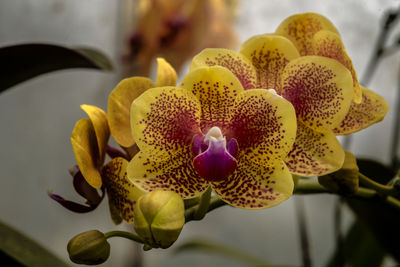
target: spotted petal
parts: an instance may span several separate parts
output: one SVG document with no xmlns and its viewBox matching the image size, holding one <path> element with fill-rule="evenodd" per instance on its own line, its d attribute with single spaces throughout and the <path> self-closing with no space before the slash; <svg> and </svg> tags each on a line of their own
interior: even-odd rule
<svg viewBox="0 0 400 267">
<path fill-rule="evenodd" d="M 338 30 L 335 27 L 327 18 L 319 14 L 310 12 L 310 13 L 297 14 L 289 17 L 282 22 L 277 28 L 276 33 L 286 37 L 292 41 L 302 56 L 309 55 L 313 55 L 312 41 L 314 34 L 322 30 L 327 30 L 339 34 Z"/>
<path fill-rule="evenodd" d="M 299 57 L 298 52 L 293 44 L 289 40 L 282 36 L 265 34 L 253 37 L 243 44 L 240 52 L 250 60 L 256 69 L 257 75 L 257 88 L 274 89 L 280 94 L 281 86 L 281 75 L 283 70 L 289 61 Z"/>
<path fill-rule="evenodd" d="M 127 171 L 128 161 L 123 158 L 117 157 L 105 165 L 102 171 L 102 174 L 108 197 L 111 214 L 115 214 L 116 213 L 128 223 L 133 223 L 133 208 L 138 198 L 142 196 L 143 192 L 141 191 L 132 184 L 130 180 L 127 179 Z M 117 225 L 119 220 L 114 220 Z"/>
<path fill-rule="evenodd" d="M 173 191 L 181 195 L 183 199 L 192 198 L 198 196 L 209 187 L 209 183 L 199 176 L 194 169 L 192 164 L 193 156 L 190 148 L 189 148 L 161 161 L 152 154 L 148 154 L 140 152 L 132 159 L 128 166 L 128 177 L 137 187 L 144 191 L 164 190 Z"/>
<path fill-rule="evenodd" d="M 290 197 L 292 194 L 294 186 L 292 176 L 286 166 L 282 161 L 273 166 L 267 167 L 259 165 L 248 159 L 244 153 L 242 153 L 238 161 L 239 163 L 236 171 L 226 180 L 222 182 L 213 182 L 212 185 L 214 192 L 224 201 L 233 206 L 246 209 L 257 209 L 268 208 L 277 205 Z"/>
<path fill-rule="evenodd" d="M 233 117 L 231 121 L 232 135 L 238 142 L 240 150 L 247 155 L 250 160 L 257 164 L 268 166 L 274 166 L 288 154 L 291 149 L 296 136 L 296 116 L 295 111 L 291 103 L 274 93 L 264 89 L 252 89 L 239 94 L 235 100 L 234 107 Z"/>
<path fill-rule="evenodd" d="M 190 67 L 191 71 L 200 67 L 209 66 L 213 66 L 218 65 L 227 68 L 238 78 L 242 85 L 244 89 L 249 89 L 256 88 L 256 84 L 257 78 L 256 71 L 249 60 L 244 56 L 236 51 L 225 49 L 211 48 L 207 48 L 193 58 Z"/>
<path fill-rule="evenodd" d="M 133 77 L 122 80 L 110 94 L 108 100 L 108 118 L 111 134 L 120 145 L 126 147 L 131 147 L 135 142 L 131 134 L 130 119 L 130 110 L 133 100 L 135 99 L 145 91 L 150 88 L 155 87 L 154 83 L 150 79 L 142 77 Z"/>
<path fill-rule="evenodd" d="M 71 136 L 71 142 L 77 163 L 84 177 L 88 184 L 97 189 L 101 188 L 102 180 L 99 171 L 99 169 L 103 162 L 100 159 L 99 152 L 95 130 L 93 125 L 90 119 L 84 118 L 76 123 Z"/>
<path fill-rule="evenodd" d="M 390 108 L 388 104 L 385 99 L 372 91 L 368 89 L 362 87 L 362 102 L 359 104 L 353 103 L 351 104 L 349 112 L 339 126 L 334 129 L 334 133 L 337 135 L 345 135 L 353 133 L 365 128 L 373 124 L 382 120 Z"/>
<path fill-rule="evenodd" d="M 201 67 L 190 72 L 182 81 L 181 86 L 194 94 L 200 102 L 201 108 L 201 129 L 206 133 L 210 127 L 216 126 L 223 129 L 228 124 L 233 105 L 233 101 L 238 94 L 244 90 L 239 80 L 226 68 L 219 66 L 213 66 L 211 67 Z"/>
<path fill-rule="evenodd" d="M 335 171 L 341 168 L 345 156 L 344 151 L 340 144 L 332 132 L 322 133 L 317 132 L 298 122 L 298 126 L 296 139 L 293 148 L 285 160 L 286 163 L 291 173 L 303 176 L 318 176 L 327 174 Z"/>
<path fill-rule="evenodd" d="M 175 70 L 165 59 L 161 58 L 157 58 L 158 67 L 157 76 L 156 86 L 158 87 L 163 86 L 176 86 L 177 80 L 177 74 Z"/>
<path fill-rule="evenodd" d="M 195 135 L 200 133 L 199 125 L 200 111 L 200 105 L 196 97 L 190 92 L 182 88 L 172 87 L 156 87 L 148 90 L 144 93 L 132 103 L 131 112 L 131 127 L 133 136 L 136 141 L 138 146 L 141 151 L 150 153 L 157 156 L 160 160 L 164 160 L 165 157 L 169 157 L 177 153 L 186 147 L 190 147 L 192 140 Z"/>
<path fill-rule="evenodd" d="M 87 105 L 81 105 L 81 107 L 88 115 L 93 125 L 97 140 L 98 147 L 99 153 L 99 160 L 100 162 L 104 162 L 106 151 L 106 149 L 110 133 L 110 132 L 107 121 L 107 116 L 105 112 L 101 109 L 95 106 Z"/>
<path fill-rule="evenodd" d="M 316 33 L 313 38 L 312 43 L 313 50 L 315 55 L 332 58 L 337 60 L 345 66 L 351 73 L 353 80 L 353 102 L 360 103 L 362 99 L 362 95 L 361 88 L 358 81 L 357 74 L 354 67 L 352 62 L 346 51 L 342 42 L 339 35 L 333 32 L 324 30 Z"/>
<path fill-rule="evenodd" d="M 353 91 L 353 86 L 352 77 L 350 73 L 342 64 L 335 60 L 328 58 L 316 56 L 304 56 L 290 62 L 286 67 L 282 76 L 282 96 L 291 102 L 295 108 L 298 120 L 314 130 L 321 132 L 327 132 L 339 125 L 346 115 L 350 107 Z"/>
</svg>

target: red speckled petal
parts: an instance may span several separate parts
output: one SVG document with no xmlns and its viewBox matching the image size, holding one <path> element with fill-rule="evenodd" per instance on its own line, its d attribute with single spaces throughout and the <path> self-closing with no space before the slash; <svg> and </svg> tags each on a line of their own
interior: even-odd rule
<svg viewBox="0 0 400 267">
<path fill-rule="evenodd" d="M 201 67 L 190 72 L 183 80 L 181 86 L 194 94 L 199 99 L 201 106 L 201 128 L 203 132 L 207 132 L 211 127 L 215 126 L 219 127 L 223 130 L 228 123 L 230 118 L 235 97 L 244 90 L 240 82 L 230 70 L 220 66 L 214 66 L 210 67 Z"/>
<path fill-rule="evenodd" d="M 344 135 L 353 133 L 365 128 L 373 124 L 382 120 L 390 108 L 387 102 L 382 97 L 370 90 L 362 87 L 362 96 L 363 100 L 360 104 L 352 103 L 349 111 L 345 118 L 338 127 L 333 130 L 336 135 Z"/>
<path fill-rule="evenodd" d="M 239 150 L 246 154 L 249 160 L 261 165 L 268 166 L 274 166 L 279 161 L 286 157 L 293 145 L 296 135 L 296 116 L 295 111 L 291 103 L 274 93 L 264 89 L 252 89 L 242 93 L 235 99 L 233 116 L 231 122 L 231 136 L 237 140 L 239 145 Z"/>
<path fill-rule="evenodd" d="M 190 147 L 194 135 L 200 133 L 199 125 L 200 111 L 200 105 L 196 97 L 189 91 L 181 88 L 173 87 L 160 87 L 150 89 L 145 92 L 132 103 L 131 110 L 131 119 L 132 135 L 141 151 L 150 153 L 162 160 L 173 155 L 186 147 Z"/>
<path fill-rule="evenodd" d="M 354 67 L 352 62 L 346 51 L 342 42 L 339 35 L 333 32 L 327 31 L 320 31 L 314 35 L 312 42 L 313 49 L 315 55 L 326 57 L 338 60 L 341 63 L 350 71 L 353 79 L 353 102 L 360 103 L 362 99 L 362 92 L 358 81 L 357 74 Z"/>
<path fill-rule="evenodd" d="M 297 119 L 309 127 L 320 132 L 328 132 L 340 124 L 348 112 L 352 100 L 353 90 L 353 84 L 350 72 L 342 64 L 335 60 L 328 58 L 316 56 L 304 56 L 290 62 L 286 67 L 282 76 L 282 96 L 292 103 L 296 111 Z"/>
<path fill-rule="evenodd" d="M 310 12 L 310 13 L 297 14 L 289 17 L 282 22 L 278 27 L 276 31 L 277 34 L 284 36 L 291 40 L 297 48 L 301 56 L 308 55 L 313 55 L 312 41 L 314 34 L 322 30 L 327 30 L 339 34 L 338 30 L 335 27 L 327 18 L 319 14 Z"/>
<path fill-rule="evenodd" d="M 218 48 L 207 48 L 193 58 L 190 67 L 191 71 L 200 67 L 209 66 L 213 66 L 218 65 L 227 68 L 238 78 L 242 85 L 244 89 L 249 89 L 256 88 L 257 75 L 255 69 L 247 58 L 241 54 L 235 51 L 226 49 Z"/>
<path fill-rule="evenodd" d="M 265 34 L 252 37 L 243 44 L 240 52 L 250 60 L 256 69 L 257 75 L 257 88 L 274 89 L 280 94 L 281 84 L 281 75 L 284 68 L 289 61 L 299 57 L 298 51 L 290 41 L 284 37 L 276 35 Z"/>
<path fill-rule="evenodd" d="M 112 214 L 113 221 L 117 224 L 121 221 L 117 218 L 122 218 L 128 223 L 133 223 L 133 208 L 138 198 L 144 194 L 140 190 L 133 185 L 127 178 L 127 174 L 126 169 L 128 165 L 128 161 L 126 159 L 117 157 L 104 166 L 102 172 L 102 176 L 104 184 L 108 197 L 111 215 Z"/>
<path fill-rule="evenodd" d="M 212 185 L 214 192 L 224 201 L 233 206 L 246 209 L 259 209 L 268 208 L 277 205 L 286 200 L 292 195 L 293 189 L 293 181 L 292 176 L 286 166 L 282 161 L 277 163 L 275 166 L 267 167 L 259 165 L 248 159 L 244 153 L 242 153 L 238 160 L 238 166 L 235 172 L 226 180 L 222 182 L 213 182 Z"/>
<path fill-rule="evenodd" d="M 209 187 L 209 183 L 200 177 L 193 168 L 193 156 L 190 148 L 186 151 L 182 151 L 162 161 L 154 161 L 154 156 L 151 154 L 147 154 L 140 152 L 132 159 L 128 166 L 128 177 L 136 186 L 145 191 L 164 190 L 173 191 L 181 195 L 183 199 L 192 198 L 200 195 Z"/>
<path fill-rule="evenodd" d="M 324 133 L 320 133 L 315 131 L 300 123 L 298 123 L 297 134 L 293 148 L 285 160 L 286 163 L 292 173 L 303 176 L 318 176 L 330 173 L 340 169 L 343 163 L 345 154 L 343 149 L 333 133 L 332 132 Z"/>
</svg>

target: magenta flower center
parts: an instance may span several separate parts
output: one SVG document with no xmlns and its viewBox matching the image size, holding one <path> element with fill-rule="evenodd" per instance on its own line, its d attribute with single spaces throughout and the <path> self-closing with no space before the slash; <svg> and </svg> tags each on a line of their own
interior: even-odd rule
<svg viewBox="0 0 400 267">
<path fill-rule="evenodd" d="M 193 162 L 194 168 L 199 175 L 206 180 L 211 181 L 220 181 L 224 180 L 235 171 L 237 165 L 237 161 L 235 158 L 238 152 L 238 142 L 233 138 L 227 142 L 219 127 L 212 127 L 207 133 L 203 139 L 197 135 L 193 141 L 193 151 L 195 155 Z"/>
</svg>

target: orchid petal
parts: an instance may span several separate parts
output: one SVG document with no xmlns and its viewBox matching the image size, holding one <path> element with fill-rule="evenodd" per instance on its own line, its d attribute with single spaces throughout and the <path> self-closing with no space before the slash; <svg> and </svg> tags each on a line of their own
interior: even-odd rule
<svg viewBox="0 0 400 267">
<path fill-rule="evenodd" d="M 345 66 L 350 72 L 352 76 L 353 80 L 353 102 L 360 103 L 362 99 L 362 92 L 358 81 L 357 74 L 354 67 L 352 62 L 346 51 L 342 42 L 339 35 L 333 32 L 324 30 L 316 33 L 313 38 L 312 43 L 313 50 L 315 55 L 332 58 L 337 60 Z"/>
<path fill-rule="evenodd" d="M 71 173 L 73 177 L 73 185 L 76 192 L 87 200 L 86 203 L 90 205 L 96 205 L 96 206 L 100 203 L 104 196 L 104 190 L 102 187 L 103 195 L 101 196 L 99 195 L 98 190 L 92 187 L 87 183 L 82 174 L 79 170 L 79 169 L 76 165 L 77 172 L 75 173 Z"/>
<path fill-rule="evenodd" d="M 240 151 L 246 153 L 249 159 L 255 163 L 265 166 L 274 166 L 288 154 L 292 147 L 296 136 L 296 116 L 295 111 L 291 103 L 274 93 L 264 89 L 251 89 L 240 94 L 235 98 L 233 116 L 231 121 L 232 135 L 238 142 Z"/>
<path fill-rule="evenodd" d="M 370 90 L 363 87 L 361 87 L 362 91 L 362 101 L 360 104 L 352 103 L 348 113 L 340 125 L 333 130 L 336 135 L 345 135 L 353 133 L 365 128 L 369 126 L 382 120 L 390 108 L 390 107 L 384 98 Z"/>
<path fill-rule="evenodd" d="M 131 134 L 130 119 L 130 113 L 131 103 L 140 95 L 149 88 L 155 87 L 154 83 L 150 79 L 142 77 L 133 77 L 122 80 L 110 94 L 108 100 L 108 120 L 111 133 L 114 138 L 121 146 L 128 147 L 132 146 L 135 142 Z"/>
<path fill-rule="evenodd" d="M 128 223 L 133 223 L 133 208 L 138 198 L 144 194 L 139 189 L 135 187 L 127 178 L 127 171 L 128 161 L 123 158 L 115 158 L 105 165 L 102 171 L 105 186 L 108 197 L 110 209 L 111 214 L 115 214 L 118 210 L 118 215 L 122 218 Z M 115 223 L 118 224 L 118 219 L 114 216 L 112 216 Z"/>
<path fill-rule="evenodd" d="M 128 166 L 127 170 L 129 179 L 139 188 L 144 191 L 164 190 L 173 191 L 179 194 L 184 199 L 200 196 L 209 186 L 208 182 L 199 176 L 193 167 L 192 161 L 193 157 L 191 149 L 188 149 L 165 159 L 166 160 L 161 161 L 152 154 L 147 154 L 140 152 L 132 159 Z"/>
<path fill-rule="evenodd" d="M 234 100 L 237 95 L 244 90 L 240 82 L 231 71 L 221 66 L 213 66 L 211 67 L 204 67 L 198 68 L 190 72 L 182 81 L 181 86 L 194 94 L 200 102 L 201 108 L 201 123 L 200 125 L 203 132 L 207 132 L 211 127 L 216 126 L 223 130 L 228 123 L 230 118 Z"/>
<path fill-rule="evenodd" d="M 49 197 L 56 201 L 61 205 L 67 209 L 74 212 L 79 213 L 86 213 L 92 211 L 97 208 L 98 205 L 85 205 L 81 204 L 71 201 L 65 199 L 59 195 L 48 192 Z"/>
<path fill-rule="evenodd" d="M 211 48 L 207 48 L 193 58 L 190 66 L 190 70 L 192 71 L 200 67 L 209 66 L 214 66 L 216 65 L 224 67 L 228 69 L 238 78 L 242 85 L 244 89 L 249 89 L 256 88 L 257 75 L 255 69 L 250 61 L 244 56 L 238 52 L 226 49 Z"/>
<path fill-rule="evenodd" d="M 280 94 L 281 84 L 281 75 L 283 70 L 289 61 L 299 57 L 298 51 L 295 47 L 289 40 L 282 36 L 265 34 L 263 35 L 256 36 L 246 41 L 242 46 L 240 52 L 249 59 L 256 68 L 258 81 L 257 82 L 257 88 L 274 89 Z"/>
<path fill-rule="evenodd" d="M 99 153 L 99 160 L 100 162 L 104 162 L 106 151 L 106 147 L 109 139 L 110 133 L 109 126 L 108 128 L 107 116 L 105 112 L 101 109 L 95 106 L 87 105 L 81 105 L 81 109 L 85 111 L 89 117 L 93 125 L 97 140 L 98 147 Z"/>
<path fill-rule="evenodd" d="M 150 153 L 160 158 L 160 160 L 173 155 L 186 147 L 190 147 L 194 135 L 200 133 L 199 125 L 200 111 L 200 105 L 196 97 L 189 91 L 181 88 L 173 87 L 160 87 L 149 89 L 132 103 L 131 112 L 131 126 L 133 136 L 136 141 L 138 146 L 141 151 Z"/>
<path fill-rule="evenodd" d="M 309 127 L 320 132 L 327 132 L 339 125 L 346 115 L 350 107 L 353 91 L 353 86 L 352 77 L 349 71 L 342 64 L 335 60 L 328 58 L 316 56 L 305 56 L 294 60 L 289 63 L 284 70 L 282 77 L 282 96 L 292 103 L 296 111 L 297 119 Z"/>
<path fill-rule="evenodd" d="M 98 148 L 97 139 L 94 127 L 90 119 L 84 118 L 76 123 L 71 136 L 71 142 L 77 163 L 86 181 L 93 187 L 97 189 L 101 187 L 102 181 L 99 171 L 99 169 L 102 164 L 100 160 Z"/>
<path fill-rule="evenodd" d="M 343 149 L 333 133 L 332 132 L 322 133 L 317 132 L 298 122 L 298 126 L 296 139 L 293 148 L 285 160 L 286 163 L 291 173 L 303 176 L 321 176 L 335 171 L 341 168 L 344 161 L 345 154 Z"/>
<path fill-rule="evenodd" d="M 313 55 L 312 41 L 314 34 L 322 30 L 327 30 L 339 34 L 338 30 L 335 27 L 327 18 L 319 14 L 310 12 L 310 13 L 297 14 L 289 17 L 284 20 L 278 27 L 275 33 L 281 35 L 291 40 L 298 50 L 301 56 L 309 55 Z"/>
<path fill-rule="evenodd" d="M 157 76 L 156 86 L 158 87 L 163 86 L 176 86 L 177 80 L 177 74 L 174 68 L 163 58 L 157 58 L 158 67 Z"/>
<path fill-rule="evenodd" d="M 241 157 L 239 157 L 237 170 L 226 180 L 221 182 L 213 182 L 212 185 L 214 192 L 224 201 L 233 206 L 246 209 L 260 209 L 272 207 L 288 199 L 292 194 L 294 185 L 292 177 L 288 169 L 283 161 L 277 162 L 275 166 L 266 167 L 259 165 L 248 159 L 244 152 Z"/>
</svg>

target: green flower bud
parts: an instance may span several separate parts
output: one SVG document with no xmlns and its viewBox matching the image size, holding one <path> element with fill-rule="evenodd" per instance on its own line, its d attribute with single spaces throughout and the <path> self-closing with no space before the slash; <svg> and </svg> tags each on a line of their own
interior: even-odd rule
<svg viewBox="0 0 400 267">
<path fill-rule="evenodd" d="M 335 172 L 323 176 L 317 177 L 320 184 L 329 190 L 336 193 L 348 195 L 349 194 L 354 194 L 358 190 L 359 184 L 359 169 L 357 165 L 356 159 L 352 153 L 348 151 L 345 151 L 345 158 L 344 163 L 341 169 Z"/>
<path fill-rule="evenodd" d="M 145 242 L 147 244 L 155 248 L 161 247 L 162 248 L 168 248 L 176 241 L 182 229 L 185 222 L 184 211 L 184 203 L 181 197 L 177 193 L 170 191 L 154 191 L 148 193 L 140 198 L 136 203 L 134 210 L 134 228 L 137 233 Z"/>
<path fill-rule="evenodd" d="M 78 264 L 95 265 L 103 263 L 107 260 L 110 254 L 110 244 L 106 240 L 103 233 L 99 231 L 95 230 L 91 230 L 77 235 L 70 240 L 67 246 L 67 248 L 71 261 Z"/>
</svg>

